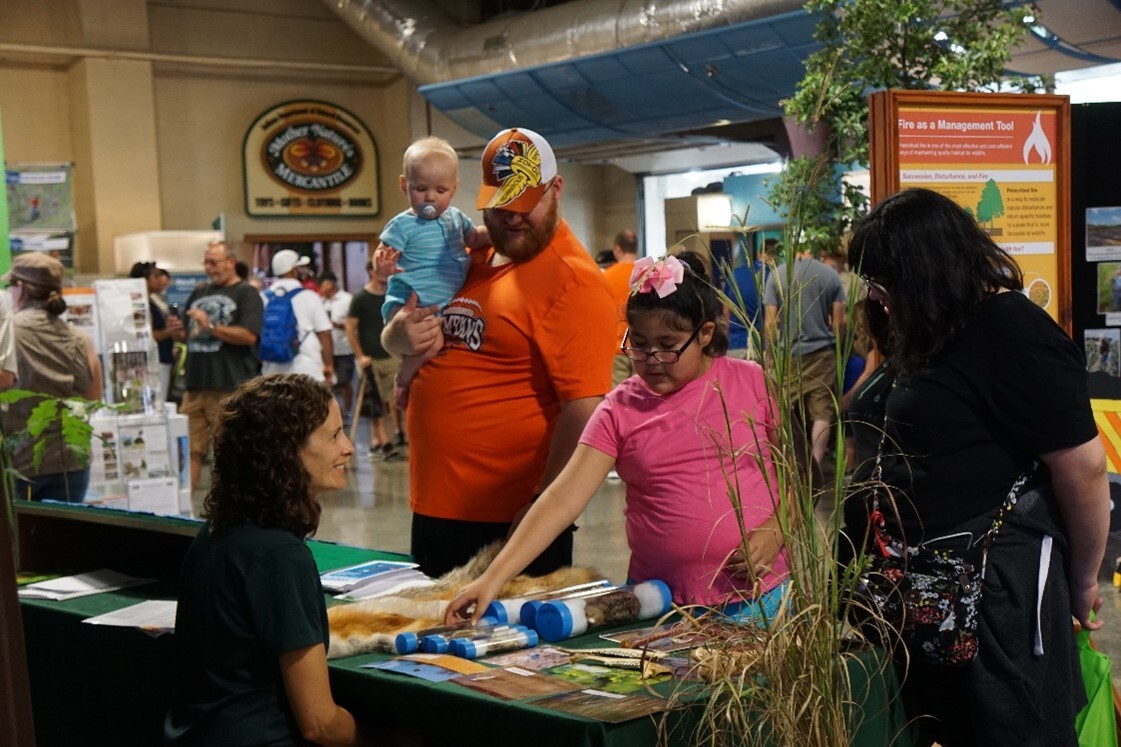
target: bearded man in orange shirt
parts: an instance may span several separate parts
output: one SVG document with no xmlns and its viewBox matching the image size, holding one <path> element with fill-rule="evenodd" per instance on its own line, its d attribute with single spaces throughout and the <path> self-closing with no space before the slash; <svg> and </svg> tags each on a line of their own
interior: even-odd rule
<svg viewBox="0 0 1121 747">
<path fill-rule="evenodd" d="M 423 350 L 441 329 L 446 343 L 442 354 L 423 366 L 413 384 L 407 416 L 410 439 L 410 500 L 413 513 L 412 554 L 424 572 L 435 577 L 465 562 L 490 541 L 505 538 L 516 519 L 568 461 L 593 410 L 610 387 L 616 308 L 601 271 L 558 213 L 564 188 L 550 144 L 536 132 L 517 127 L 500 132 L 489 143 L 482 157 L 483 178 L 477 202 L 494 247 L 471 251 L 471 266 L 462 289 L 437 317 L 435 308 L 417 308 L 414 295 L 383 331 L 383 345 L 397 356 Z M 571 563 L 573 526 L 568 529 L 526 571 L 540 575 Z"/>
</svg>

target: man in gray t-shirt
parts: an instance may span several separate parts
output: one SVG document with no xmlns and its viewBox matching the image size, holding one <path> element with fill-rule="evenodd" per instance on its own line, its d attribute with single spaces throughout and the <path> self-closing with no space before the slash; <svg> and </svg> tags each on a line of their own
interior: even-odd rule
<svg viewBox="0 0 1121 747">
<path fill-rule="evenodd" d="M 210 432 L 217 420 L 221 401 L 243 381 L 258 375 L 260 365 L 256 348 L 262 325 L 263 303 L 256 289 L 240 280 L 235 271 L 235 256 L 224 241 L 209 244 L 204 256 L 204 266 L 210 283 L 195 290 L 188 300 L 186 338 L 188 350 L 185 378 L 185 392 L 180 412 L 188 417 L 192 488 L 198 484 L 202 460 L 209 447 Z"/>
<path fill-rule="evenodd" d="M 778 338 L 779 342 L 773 349 L 779 351 L 790 350 L 791 357 L 790 396 L 800 398 L 811 421 L 811 449 L 815 460 L 821 465 L 828 446 L 829 429 L 836 418 L 836 388 L 837 366 L 835 347 L 836 336 L 843 333 L 845 296 L 840 278 L 835 270 L 818 260 L 806 256 L 797 258 L 792 268 L 787 264 L 780 265 L 769 277 L 764 294 L 765 316 L 769 340 Z M 768 354 L 772 349 L 768 342 Z"/>
</svg>

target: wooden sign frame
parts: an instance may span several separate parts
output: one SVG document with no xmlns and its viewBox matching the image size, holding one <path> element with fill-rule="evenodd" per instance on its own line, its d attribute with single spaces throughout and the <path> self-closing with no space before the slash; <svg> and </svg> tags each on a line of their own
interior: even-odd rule
<svg viewBox="0 0 1121 747">
<path fill-rule="evenodd" d="M 1029 297 L 1048 311 L 1069 334 L 1071 330 L 1070 239 L 1070 104 L 1067 96 L 1047 95 L 892 90 L 872 93 L 869 100 L 871 198 L 873 205 L 907 187 L 924 187 L 944 194 L 972 213 L 998 244 L 1007 250 L 1020 265 Z"/>
</svg>

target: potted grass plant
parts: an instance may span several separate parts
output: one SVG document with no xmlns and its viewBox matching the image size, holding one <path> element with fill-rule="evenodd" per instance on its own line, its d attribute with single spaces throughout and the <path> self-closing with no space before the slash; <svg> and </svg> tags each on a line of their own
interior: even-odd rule
<svg viewBox="0 0 1121 747">
<path fill-rule="evenodd" d="M 817 470 L 810 463 L 803 423 L 809 422 L 802 400 L 792 394 L 798 373 L 790 341 L 779 334 L 763 342 L 769 352 L 765 367 L 769 392 L 776 403 L 775 428 L 778 435 L 768 449 L 775 468 L 769 491 L 776 497 L 776 513 L 789 555 L 790 584 L 778 614 L 769 621 L 728 623 L 718 615 L 702 614 L 691 622 L 710 641 L 696 653 L 697 670 L 707 685 L 691 735 L 673 734 L 670 720 L 663 721 L 663 738 L 713 745 L 853 745 L 853 736 L 866 716 L 862 711 L 873 682 L 892 682 L 891 660 L 874 654 L 858 632 L 846 623 L 858 581 L 855 566 L 849 568 L 836 565 L 836 540 L 841 527 L 843 501 L 850 487 L 845 482 L 844 439 L 841 429 L 833 429 L 833 456 L 825 470 Z M 854 337 L 851 329 L 838 336 L 833 350 L 838 362 L 836 390 L 841 391 L 844 362 L 850 356 Z M 726 460 L 723 478 L 727 481 L 733 511 L 742 518 L 739 482 L 731 457 Z M 721 294 L 731 314 L 757 335 L 740 299 Z M 792 220 L 785 229 L 785 247 L 799 248 L 800 223 Z M 734 401 L 723 400 L 728 435 L 735 420 L 744 417 Z M 780 290 L 789 299 L 802 292 L 790 278 Z M 812 189 L 796 193 L 791 215 L 799 216 L 802 212 L 796 195 L 812 194 Z M 697 693 L 687 688 L 680 693 L 680 700 L 695 702 Z M 741 522 L 742 549 L 746 552 L 748 533 Z M 855 289 L 848 300 L 849 313 L 856 302 Z"/>
</svg>

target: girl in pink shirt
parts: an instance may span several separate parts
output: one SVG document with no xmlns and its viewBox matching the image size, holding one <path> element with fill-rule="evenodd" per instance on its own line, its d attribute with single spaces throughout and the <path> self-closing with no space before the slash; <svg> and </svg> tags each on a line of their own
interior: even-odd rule
<svg viewBox="0 0 1121 747">
<path fill-rule="evenodd" d="M 478 618 L 504 583 L 519 572 L 579 516 L 613 467 L 626 483 L 626 530 L 631 553 L 629 576 L 634 583 L 656 578 L 668 583 L 676 603 L 716 606 L 752 600 L 773 611 L 788 566 L 776 516 L 777 484 L 769 447 L 776 423 L 774 405 L 767 392 L 763 371 L 757 363 L 722 357 L 728 343 L 720 301 L 696 255 L 688 252 L 659 261 L 638 260 L 631 278 L 632 294 L 627 306 L 628 329 L 621 351 L 635 362 L 636 375 L 624 381 L 599 404 L 585 428 L 573 456 L 556 480 L 543 491 L 498 557 L 481 577 L 463 589 L 447 608 L 449 621 L 475 603 L 473 618 Z M 739 496 L 743 516 L 738 516 L 730 496 L 730 486 Z"/>
</svg>

